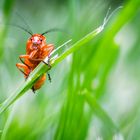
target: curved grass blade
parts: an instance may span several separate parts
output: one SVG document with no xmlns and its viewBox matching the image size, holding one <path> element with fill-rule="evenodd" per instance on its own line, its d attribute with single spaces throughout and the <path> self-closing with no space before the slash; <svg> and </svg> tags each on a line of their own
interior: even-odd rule
<svg viewBox="0 0 140 140">
<path fill-rule="evenodd" d="M 39 77 L 44 73 L 46 73 L 49 69 L 49 67 L 43 63 L 41 62 L 30 75 L 26 81 L 19 87 L 15 93 L 10 96 L 1 104 L 0 109 L 0 115 L 3 112 L 21 96 L 27 92 L 25 91 L 28 91 Z M 73 45 L 61 55 L 57 58 L 52 60 L 52 58 L 50 62 L 52 66 L 52 67 L 57 64 L 64 59 L 70 54 L 76 51 L 77 50 L 85 44 L 90 41 L 100 33 L 104 29 L 101 25 L 100 27 L 88 34 L 80 40 Z M 65 46 L 65 43 L 64 44 Z"/>
<path fill-rule="evenodd" d="M 0 106 L 0 114 L 5 110 L 21 96 L 32 87 L 32 86 L 35 82 L 42 74 L 47 72 L 49 69 L 49 67 L 43 63 L 40 63 L 30 75 L 23 85 L 22 85 L 18 88 L 16 92 L 6 99 Z M 96 29 L 91 32 L 84 37 L 80 40 L 78 41 L 74 44 L 61 55 L 55 59 L 52 59 L 51 58 L 50 63 L 52 67 L 60 62 L 64 59 L 69 55 L 72 53 L 73 53 L 77 50 L 81 48 L 80 47 L 84 46 L 84 44 L 88 43 L 90 41 L 100 33 L 102 32 L 106 24 L 107 24 L 108 18 L 110 18 L 110 16 L 108 16 L 108 11 L 106 16 L 105 17 L 105 21 L 104 19 L 103 24 Z M 49 60 L 47 59 L 49 58 L 44 58 L 46 59 L 44 61 Z M 63 44 L 66 45 L 66 43 Z M 49 61 L 45 62 L 47 63 Z M 112 16 L 112 13 L 111 14 Z"/>
<path fill-rule="evenodd" d="M 110 131 L 112 131 L 112 133 L 118 133 L 119 129 L 118 131 L 118 128 L 111 118 L 100 105 L 97 101 L 96 98 L 87 91 L 84 91 L 83 95 L 84 95 L 87 102 L 90 107 L 103 122 L 104 120 L 104 122 Z"/>
</svg>

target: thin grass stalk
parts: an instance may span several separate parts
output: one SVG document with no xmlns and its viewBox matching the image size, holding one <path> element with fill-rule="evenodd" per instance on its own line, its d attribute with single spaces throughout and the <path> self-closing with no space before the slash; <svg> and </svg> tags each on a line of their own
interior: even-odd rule
<svg viewBox="0 0 140 140">
<path fill-rule="evenodd" d="M 43 63 L 41 62 L 30 75 L 26 81 L 10 96 L 0 105 L 0 115 L 3 112 L 20 97 L 26 93 L 33 85 L 40 76 L 45 73 L 49 70 L 49 67 Z M 64 59 L 70 54 L 74 52 L 79 49 L 81 48 L 79 47 L 85 46 L 83 45 L 90 41 L 100 33 L 104 29 L 101 25 L 100 27 L 88 34 L 80 40 L 73 45 L 61 55 L 55 59 L 51 59 L 50 64 L 51 62 L 52 67 L 60 62 Z"/>
</svg>

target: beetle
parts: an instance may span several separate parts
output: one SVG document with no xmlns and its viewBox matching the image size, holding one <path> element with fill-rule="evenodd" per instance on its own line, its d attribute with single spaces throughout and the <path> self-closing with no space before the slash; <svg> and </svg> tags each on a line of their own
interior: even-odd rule
<svg viewBox="0 0 140 140">
<path fill-rule="evenodd" d="M 52 44 L 47 44 L 46 41 L 46 37 L 43 35 L 45 34 L 52 31 L 56 30 L 58 29 L 51 29 L 41 34 L 33 34 L 29 31 L 23 28 L 20 29 L 22 29 L 27 32 L 31 35 L 29 39 L 27 40 L 26 47 L 26 54 L 24 55 L 20 55 L 19 58 L 22 63 L 17 63 L 16 65 L 19 70 L 24 74 L 25 79 L 27 79 L 29 75 L 37 66 L 41 61 L 48 65 L 50 69 L 51 67 L 49 63 L 49 60 L 51 52 L 54 50 L 54 45 Z M 41 87 L 44 83 L 46 79 L 46 74 L 41 75 L 39 78 L 34 84 L 32 87 L 32 90 L 35 94 L 35 91 L 41 88 Z M 43 61 L 47 56 L 48 58 L 48 63 L 47 63 Z M 51 78 L 49 74 L 50 73 L 46 73 L 48 74 L 49 81 L 51 82 Z M 21 28 L 19 26 L 17 27 Z"/>
<path fill-rule="evenodd" d="M 54 49 L 54 45 L 52 44 L 47 44 L 46 41 L 46 37 L 44 35 L 50 32 L 56 31 L 61 32 L 66 32 L 62 30 L 57 28 L 53 28 L 46 31 L 40 34 L 39 33 L 33 34 L 33 33 L 30 27 L 24 18 L 18 12 L 14 13 L 20 18 L 22 22 L 27 28 L 24 27 L 20 25 L 13 23 L 15 24 L 10 23 L 6 25 L 8 25 L 16 27 L 22 30 L 31 35 L 27 41 L 26 46 L 26 54 L 18 56 L 21 62 L 22 63 L 17 63 L 16 65 L 19 70 L 24 74 L 25 80 L 29 77 L 29 75 L 37 66 L 41 61 L 48 65 L 50 71 L 51 68 L 50 63 L 50 57 L 51 53 Z M 39 77 L 39 78 L 34 84 L 31 89 L 35 94 L 35 91 L 41 88 L 41 87 L 44 83 L 46 79 L 46 73 Z M 51 78 L 49 73 L 47 71 L 48 78 L 51 83 Z M 48 58 L 48 62 L 44 62 L 44 60 L 47 56 Z"/>
</svg>

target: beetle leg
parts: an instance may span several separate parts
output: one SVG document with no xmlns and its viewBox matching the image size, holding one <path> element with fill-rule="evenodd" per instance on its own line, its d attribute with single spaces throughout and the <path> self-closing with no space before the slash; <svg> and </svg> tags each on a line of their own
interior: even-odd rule
<svg viewBox="0 0 140 140">
<path fill-rule="evenodd" d="M 24 77 L 28 77 L 28 75 L 25 71 L 29 68 L 24 64 L 18 63 L 16 65 L 19 70 L 26 76 Z"/>
<path fill-rule="evenodd" d="M 51 77 L 49 73 L 47 71 L 48 79 L 51 83 Z"/>
<path fill-rule="evenodd" d="M 44 54 L 43 55 L 47 57 L 48 55 L 48 59 L 46 63 L 43 59 L 43 63 L 47 65 L 48 65 L 49 69 L 51 69 L 50 60 L 50 55 L 51 53 L 54 49 L 54 45 L 53 44 L 49 44 L 43 47 L 44 49 Z"/>
<path fill-rule="evenodd" d="M 35 91 L 34 86 L 31 88 L 34 94 L 35 94 Z"/>
<path fill-rule="evenodd" d="M 22 58 L 27 59 L 29 58 L 29 55 L 20 55 L 19 57 L 22 62 L 23 62 Z"/>
<path fill-rule="evenodd" d="M 44 50 L 45 54 L 43 55 L 48 56 L 47 62 L 46 62 L 43 60 L 42 62 L 47 65 L 48 65 L 49 69 L 51 69 L 50 60 L 50 55 L 51 53 L 54 49 L 54 45 L 53 44 L 49 44 L 45 46 L 44 45 L 45 51 Z M 51 83 L 51 77 L 49 73 L 47 71 L 48 78 Z"/>
<path fill-rule="evenodd" d="M 54 45 L 52 44 L 48 44 L 46 47 L 46 51 L 47 51 L 49 55 L 47 56 L 49 56 L 54 49 Z"/>
<path fill-rule="evenodd" d="M 27 55 L 20 55 L 19 58 L 23 64 L 25 64 L 28 68 L 29 66 L 22 60 L 24 59 L 28 59 L 34 61 L 42 61 L 44 59 L 35 59 L 33 58 L 34 56 L 37 52 L 37 50 L 35 50 L 29 55 L 25 54 Z"/>
<path fill-rule="evenodd" d="M 29 68 L 29 66 L 22 60 L 24 59 L 28 59 L 29 57 L 29 55 L 20 55 L 19 57 L 20 61 L 24 64 Z"/>
<path fill-rule="evenodd" d="M 37 59 L 31 58 L 28 60 L 37 61 L 38 62 L 39 61 L 43 61 L 43 59 Z"/>
<path fill-rule="evenodd" d="M 28 55 L 28 59 L 34 61 L 42 61 L 44 59 L 37 59 L 33 58 L 37 52 L 37 50 L 34 50 L 33 53 L 32 51 L 30 55 Z"/>
<path fill-rule="evenodd" d="M 48 66 L 50 71 L 51 67 L 50 62 L 50 57 L 48 56 L 47 62 L 43 60 L 41 61 Z"/>
</svg>

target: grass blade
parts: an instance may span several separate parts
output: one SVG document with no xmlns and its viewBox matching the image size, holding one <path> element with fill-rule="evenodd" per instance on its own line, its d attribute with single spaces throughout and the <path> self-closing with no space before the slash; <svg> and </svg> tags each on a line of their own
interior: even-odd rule
<svg viewBox="0 0 140 140">
<path fill-rule="evenodd" d="M 105 121 L 103 122 L 107 125 L 104 125 L 109 127 L 107 128 L 111 131 L 113 132 L 111 133 L 117 133 L 118 132 L 118 128 L 117 128 L 116 124 L 114 124 L 113 120 L 111 118 L 104 110 L 97 101 L 95 97 L 90 94 L 89 92 L 85 91 L 84 94 L 86 100 L 90 107 L 102 121 Z"/>
<path fill-rule="evenodd" d="M 28 79 L 24 82 L 24 84 L 20 85 L 22 86 L 18 88 L 16 92 L 9 97 L 1 104 L 0 109 L 0 114 L 5 110 L 21 96 L 29 90 L 35 82 L 42 74 L 47 72 L 49 70 L 48 66 L 44 65 L 46 64 L 40 63 L 30 75 Z M 73 45 L 61 55 L 57 58 L 55 60 L 51 60 L 51 63 L 52 67 L 57 64 L 64 59 L 70 54 L 74 52 L 79 49 L 79 48 L 85 44 L 90 41 L 103 30 L 102 26 L 100 26 L 100 27 L 90 33 L 84 37 L 79 41 L 77 42 Z"/>
</svg>

